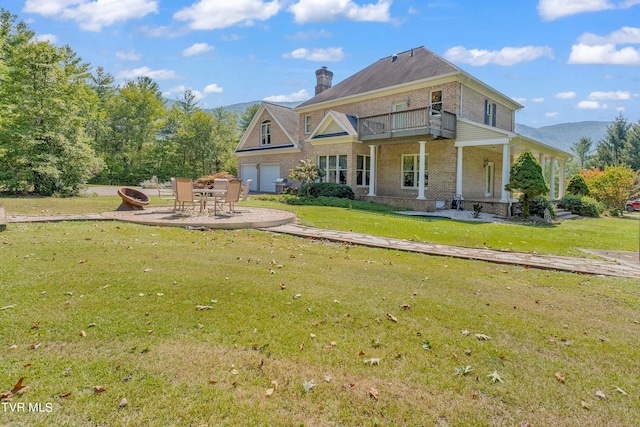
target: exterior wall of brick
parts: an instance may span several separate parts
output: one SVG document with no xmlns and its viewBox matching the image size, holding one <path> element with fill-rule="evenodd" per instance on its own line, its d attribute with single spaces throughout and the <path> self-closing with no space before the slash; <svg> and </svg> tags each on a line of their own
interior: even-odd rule
<svg viewBox="0 0 640 427">
<path fill-rule="evenodd" d="M 480 93 L 466 86 L 462 89 L 462 102 L 463 106 L 462 111 L 462 117 L 479 123 L 484 124 L 485 110 L 485 100 L 488 100 L 490 104 L 497 103 L 496 127 L 502 129 L 509 131 L 514 131 L 513 115 L 513 111 Z"/>
<path fill-rule="evenodd" d="M 500 198 L 502 186 L 502 157 L 501 153 L 477 147 L 465 147 L 463 153 L 463 197 L 466 199 L 474 199 L 485 198 L 486 172 L 485 162 L 490 162 L 494 163 L 494 175 L 493 194 L 492 198 Z"/>
<path fill-rule="evenodd" d="M 291 144 L 291 141 L 269 113 L 265 110 L 260 116 L 256 125 L 248 136 L 244 146 L 245 149 L 261 147 L 261 124 L 266 120 L 271 120 L 271 142 L 270 146 L 285 145 Z"/>
</svg>

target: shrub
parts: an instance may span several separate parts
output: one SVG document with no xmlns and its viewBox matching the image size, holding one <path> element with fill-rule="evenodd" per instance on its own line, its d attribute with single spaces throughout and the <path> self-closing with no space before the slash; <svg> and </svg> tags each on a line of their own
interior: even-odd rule
<svg viewBox="0 0 640 427">
<path fill-rule="evenodd" d="M 529 213 L 544 219 L 544 213 L 545 209 L 548 209 L 551 215 L 551 218 L 557 218 L 557 214 L 554 207 L 549 200 L 549 199 L 543 196 L 536 196 L 536 197 L 529 199 Z"/>
<path fill-rule="evenodd" d="M 574 175 L 570 180 L 566 188 L 567 194 L 574 195 L 584 196 L 589 195 L 589 187 L 583 177 L 579 175 Z"/>
<path fill-rule="evenodd" d="M 311 158 L 306 160 L 300 160 L 299 165 L 294 168 L 290 171 L 289 177 L 290 179 L 299 181 L 303 185 L 318 181 L 322 176 L 322 172 L 313 161 Z"/>
<path fill-rule="evenodd" d="M 558 202 L 558 206 L 569 211 L 574 214 L 589 217 L 599 217 L 604 209 L 602 204 L 593 198 L 588 196 L 566 195 L 563 199 Z"/>
<path fill-rule="evenodd" d="M 205 176 L 197 179 L 194 183 L 194 188 L 213 188 L 214 180 L 217 179 L 233 179 L 233 176 L 227 172 L 219 172 L 211 175 Z"/>
<path fill-rule="evenodd" d="M 297 194 L 302 197 L 306 196 L 315 197 L 321 197 L 319 196 L 351 199 L 352 200 L 356 198 L 352 188 L 344 184 L 330 183 L 308 183 L 301 186 Z"/>
</svg>

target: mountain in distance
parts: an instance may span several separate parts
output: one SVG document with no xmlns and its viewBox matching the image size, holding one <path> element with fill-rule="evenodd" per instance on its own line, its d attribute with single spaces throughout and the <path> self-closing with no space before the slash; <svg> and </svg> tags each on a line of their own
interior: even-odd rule
<svg viewBox="0 0 640 427">
<path fill-rule="evenodd" d="M 567 152 L 571 153 L 571 146 L 580 141 L 582 137 L 590 138 L 593 143 L 593 147 L 605 137 L 610 122 L 594 121 L 582 121 L 584 122 L 567 123 L 563 123 L 536 128 L 521 124 L 516 123 L 515 131 L 521 135 L 526 136 Z"/>
</svg>

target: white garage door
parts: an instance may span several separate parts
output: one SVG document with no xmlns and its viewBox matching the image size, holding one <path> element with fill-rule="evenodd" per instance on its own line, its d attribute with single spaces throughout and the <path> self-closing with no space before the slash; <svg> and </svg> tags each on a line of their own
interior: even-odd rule
<svg viewBox="0 0 640 427">
<path fill-rule="evenodd" d="M 270 192 L 275 193 L 275 186 L 274 182 L 280 177 L 280 164 L 270 165 L 260 164 L 260 192 Z"/>
<path fill-rule="evenodd" d="M 257 164 L 251 164 L 249 165 L 241 165 L 241 173 L 240 177 L 245 184 L 250 178 L 252 181 L 250 184 L 250 191 L 258 191 L 257 168 Z"/>
</svg>

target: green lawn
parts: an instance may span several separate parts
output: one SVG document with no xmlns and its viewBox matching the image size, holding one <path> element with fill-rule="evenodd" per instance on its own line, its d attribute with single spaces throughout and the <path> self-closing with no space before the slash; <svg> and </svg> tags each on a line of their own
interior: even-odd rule
<svg viewBox="0 0 640 427">
<path fill-rule="evenodd" d="M 119 425 L 148 426 L 189 425 L 485 425 L 630 426 L 640 420 L 640 355 L 636 341 L 640 326 L 640 294 L 636 280 L 554 272 L 317 241 L 253 230 L 202 232 L 110 222 L 11 224 L 0 236 L 0 394 L 11 389 L 21 376 L 28 388 L 9 403 L 41 404 L 45 412 L 11 412 L 8 400 L 0 406 L 0 425 L 51 426 Z M 482 230 L 492 242 L 529 238 L 528 245 L 570 252 L 571 233 L 581 234 L 583 225 L 540 227 L 419 220 L 342 209 L 289 206 L 309 225 L 366 230 L 431 241 L 436 238 L 457 242 L 454 231 L 468 229 L 473 246 L 480 241 L 471 231 Z M 637 233 L 637 222 L 622 219 L 592 220 L 606 245 L 626 247 L 609 235 L 618 227 Z M 17 212 L 18 200 L 0 199 L 10 215 Z M 546 232 L 555 243 L 541 243 Z M 502 381 L 491 381 L 494 371 Z"/>
</svg>

